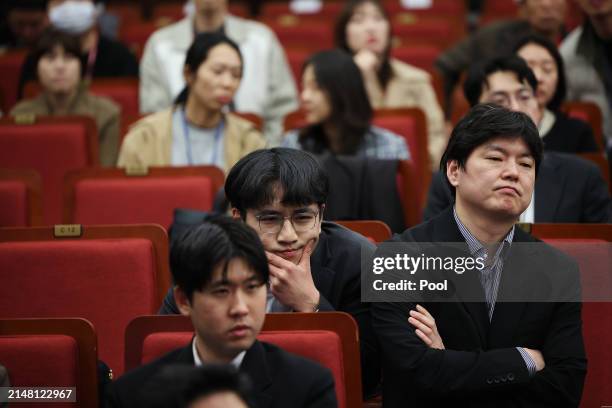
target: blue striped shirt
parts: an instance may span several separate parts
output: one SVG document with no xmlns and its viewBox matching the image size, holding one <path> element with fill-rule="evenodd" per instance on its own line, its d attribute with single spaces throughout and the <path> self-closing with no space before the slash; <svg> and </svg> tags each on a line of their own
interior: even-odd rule
<svg viewBox="0 0 612 408">
<path fill-rule="evenodd" d="M 489 319 L 492 320 L 504 263 L 504 258 L 512 243 L 514 235 L 514 225 L 502 241 L 495 253 L 492 261 L 488 261 L 489 255 L 487 249 L 467 228 L 460 220 L 454 206 L 453 211 L 454 218 L 460 232 L 464 238 L 473 257 L 479 257 L 485 260 L 485 267 L 480 272 L 480 279 L 485 295 Z M 535 363 L 529 354 L 521 347 L 516 347 L 525 362 L 530 375 L 536 374 L 536 367 Z"/>
</svg>

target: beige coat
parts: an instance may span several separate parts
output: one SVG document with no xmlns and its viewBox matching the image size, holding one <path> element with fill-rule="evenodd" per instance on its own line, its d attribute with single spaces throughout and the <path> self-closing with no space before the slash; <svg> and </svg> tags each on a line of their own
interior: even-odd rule
<svg viewBox="0 0 612 408">
<path fill-rule="evenodd" d="M 71 103 L 68 110 L 68 114 L 75 115 L 83 115 L 92 117 L 95 121 L 97 126 L 99 143 L 99 151 L 100 165 L 110 167 L 115 166 L 117 159 L 119 134 L 120 132 L 120 110 L 119 106 L 109 99 L 93 95 L 88 92 L 85 87 L 82 87 Z M 55 110 L 48 99 L 42 93 L 38 97 L 20 102 L 11 110 L 10 115 L 13 116 L 23 114 L 48 115 L 56 115 Z"/>
<path fill-rule="evenodd" d="M 371 103 L 374 109 L 385 108 L 399 108 L 414 107 L 421 108 L 425 114 L 427 120 L 428 136 L 428 147 L 432 168 L 437 169 L 441 155 L 446 147 L 447 139 L 445 132 L 444 117 L 435 95 L 430 75 L 425 71 L 395 59 L 390 59 L 392 75 L 385 91 L 377 81 L 367 82 L 366 86 Z"/>
<path fill-rule="evenodd" d="M 168 109 L 163 111 L 149 115 L 140 120 L 133 125 L 122 143 L 119 155 L 118 167 L 172 166 L 172 145 L 173 141 L 172 126 L 173 109 Z M 265 147 L 266 143 L 262 135 L 251 122 L 230 113 L 225 116 L 225 128 L 223 136 L 226 172 L 239 160 L 244 156 L 253 151 Z"/>
</svg>

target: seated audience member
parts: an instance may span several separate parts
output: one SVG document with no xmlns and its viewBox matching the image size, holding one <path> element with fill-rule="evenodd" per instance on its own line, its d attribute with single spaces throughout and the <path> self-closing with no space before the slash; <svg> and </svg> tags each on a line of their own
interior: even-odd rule
<svg viewBox="0 0 612 408">
<path fill-rule="evenodd" d="M 369 395 L 374 391 L 380 377 L 379 370 L 378 346 L 371 331 L 369 305 L 361 302 L 360 267 L 361 252 L 372 253 L 376 247 L 364 237 L 332 222 L 322 221 L 326 201 L 328 197 L 328 178 L 316 159 L 309 154 L 294 149 L 274 148 L 252 152 L 241 160 L 229 171 L 225 185 L 225 192 L 232 208 L 232 214 L 256 231 L 266 251 L 271 275 L 267 306 L 267 312 L 311 312 L 342 311 L 353 315 L 359 327 L 364 394 Z M 171 293 L 165 299 L 160 314 L 170 314 L 179 312 Z"/>
<path fill-rule="evenodd" d="M 524 59 L 532 70 L 537 80 L 537 91 L 536 98 L 543 117 L 538 125 L 539 132 L 543 141 L 545 151 L 557 151 L 569 153 L 596 152 L 600 150 L 596 142 L 590 125 L 582 120 L 571 118 L 560 110 L 565 98 L 566 88 L 566 82 L 563 62 L 556 45 L 544 37 L 533 34 L 523 38 L 514 46 L 514 53 Z"/>
<path fill-rule="evenodd" d="M 563 57 L 568 81 L 568 99 L 574 101 L 587 101 L 597 103 L 603 115 L 603 130 L 609 158 L 612 152 L 612 0 L 599 1 L 583 0 L 576 0 L 587 17 L 582 25 L 573 30 L 566 38 L 560 46 L 560 52 Z"/>
<path fill-rule="evenodd" d="M 154 112 L 169 108 L 176 97 L 184 87 L 183 64 L 185 54 L 197 33 L 221 31 L 238 44 L 244 57 L 243 81 L 230 107 L 237 111 L 254 113 L 264 118 L 266 138 L 271 145 L 279 145 L 282 131 L 282 118 L 297 108 L 297 91 L 283 50 L 274 33 L 263 24 L 233 16 L 228 13 L 228 0 L 195 0 L 195 13 L 176 23 L 158 30 L 148 39 L 140 64 L 140 110 L 144 113 Z"/>
<path fill-rule="evenodd" d="M 508 407 L 512 406 L 533 407 L 579 406 L 586 371 L 586 361 L 581 328 L 580 284 L 577 265 L 562 253 L 537 240 L 514 225 L 519 216 L 529 205 L 542 153 L 542 144 L 532 120 L 522 112 L 512 112 L 496 105 L 477 105 L 456 125 L 441 161 L 449 186 L 455 196 L 455 204 L 431 220 L 393 237 L 394 242 L 461 243 L 461 249 L 447 250 L 451 254 L 483 259 L 481 268 L 456 278 L 452 269 L 447 277 L 455 282 L 462 279 L 455 292 L 438 295 L 430 291 L 425 302 L 372 303 L 372 320 L 383 351 L 383 398 L 386 407 L 438 407 L 457 406 Z M 562 292 L 570 296 L 555 297 L 551 291 L 551 270 Z M 478 292 L 478 301 L 463 297 L 467 290 Z"/>
<path fill-rule="evenodd" d="M 347 2 L 336 23 L 335 30 L 335 40 L 336 46 L 351 53 L 362 74 L 371 105 L 374 109 L 387 108 L 418 107 L 422 109 L 427 119 L 429 155 L 433 164 L 437 165 L 446 144 L 443 113 L 437 101 L 430 75 L 425 71 L 390 57 L 391 41 L 391 26 L 388 14 L 379 0 L 352 0 Z"/>
<path fill-rule="evenodd" d="M 273 345 L 255 340 L 264 323 L 266 308 L 266 298 L 269 269 L 264 249 L 254 230 L 243 224 L 227 217 L 216 217 L 187 231 L 172 244 L 170 256 L 171 270 L 175 284 L 174 295 L 181 314 L 189 316 L 195 329 L 195 337 L 187 346 L 173 351 L 154 361 L 125 374 L 109 386 L 108 403 L 109 407 L 130 407 L 149 406 L 142 402 L 146 383 L 167 366 L 178 364 L 192 366 L 199 366 L 211 364 L 231 364 L 250 377 L 253 387 L 253 396 L 258 406 L 297 407 L 337 407 L 333 378 L 330 371 L 311 361 L 288 353 Z"/>
<path fill-rule="evenodd" d="M 187 365 L 170 365 L 164 368 L 145 385 L 143 393 L 147 408 L 253 408 L 253 395 L 249 378 L 245 373 L 241 373 L 231 365 L 206 364 L 208 365 L 198 367 Z"/>
<path fill-rule="evenodd" d="M 118 143 L 120 128 L 120 108 L 110 99 L 93 95 L 88 92 L 86 84 L 82 80 L 84 65 L 78 38 L 51 28 L 44 33 L 32 55 L 32 61 L 36 67 L 36 76 L 41 86 L 42 92 L 38 97 L 20 102 L 10 112 L 12 116 L 23 114 L 48 115 L 86 115 L 94 118 L 98 129 L 100 163 L 104 166 L 115 166 L 117 159 Z"/>
<path fill-rule="evenodd" d="M 184 71 L 186 82 L 185 88 L 178 97 L 174 107 L 150 115 L 137 122 L 131 129 L 123 141 L 119 157 L 119 167 L 142 166 L 157 166 L 214 165 L 227 170 L 247 153 L 265 146 L 265 140 L 252 123 L 235 115 L 223 112 L 223 107 L 231 101 L 241 82 L 243 63 L 239 47 L 222 33 L 202 33 L 197 36 L 187 52 Z"/>
<path fill-rule="evenodd" d="M 352 155 L 382 159 L 409 159 L 409 154 L 405 140 L 400 136 L 371 124 L 373 113 L 363 82 L 360 71 L 348 53 L 338 50 L 320 52 L 309 58 L 303 66 L 301 104 L 308 124 L 305 128 L 288 132 L 283 141 L 283 146 L 304 150 L 316 154 L 330 153 L 336 155 Z"/>
<path fill-rule="evenodd" d="M 42 33 L 48 24 L 47 13 L 47 0 L 5 0 L 0 7 L 2 14 L 0 22 L 0 50 L 4 48 L 10 49 L 15 48 L 32 48 L 38 41 Z"/>
<path fill-rule="evenodd" d="M 82 53 L 85 54 L 84 77 L 86 79 L 109 77 L 138 77 L 138 63 L 135 56 L 131 53 L 125 45 L 100 34 L 97 23 L 98 13 L 96 5 L 100 0 L 48 0 L 48 17 L 52 26 L 59 30 L 79 37 Z M 21 96 L 26 82 L 36 79 L 36 63 L 31 55 L 23 62 L 18 91 Z"/>
<path fill-rule="evenodd" d="M 518 18 L 493 22 L 465 38 L 439 56 L 435 63 L 435 67 L 442 75 L 444 83 L 444 108 L 447 119 L 451 117 L 452 109 L 452 93 L 462 74 L 473 62 L 492 58 L 506 51 L 508 46 L 527 34 L 536 33 L 543 35 L 556 43 L 562 34 L 567 8 L 566 0 L 517 0 L 518 6 Z"/>
<path fill-rule="evenodd" d="M 520 222 L 604 223 L 612 221 L 612 203 L 607 186 L 595 164 L 572 155 L 553 152 L 546 152 L 535 185 L 535 191 L 529 206 L 520 216 Z M 464 85 L 465 96 L 472 106 L 478 103 L 495 103 L 516 111 L 528 114 L 535 123 L 541 123 L 541 113 L 535 95 L 539 85 L 533 73 L 522 59 L 511 56 L 494 59 L 473 67 L 469 72 Z M 432 180 L 427 205 L 424 216 L 428 219 L 435 216 L 452 203 L 452 196 L 445 185 L 443 174 L 435 174 Z"/>
</svg>

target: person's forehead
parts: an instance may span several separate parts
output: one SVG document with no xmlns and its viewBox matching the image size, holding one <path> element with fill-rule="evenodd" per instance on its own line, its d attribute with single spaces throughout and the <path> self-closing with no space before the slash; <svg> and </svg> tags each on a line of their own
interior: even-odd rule
<svg viewBox="0 0 612 408">
<path fill-rule="evenodd" d="M 271 203 L 264 205 L 260 208 L 259 208 L 254 211 L 267 211 L 276 212 L 284 214 L 289 214 L 306 209 L 312 209 L 317 207 L 317 203 L 312 203 L 303 205 L 299 205 L 287 204 L 283 203 L 279 197 L 275 197 L 275 200 Z"/>
<path fill-rule="evenodd" d="M 214 268 L 211 280 L 210 285 L 221 283 L 239 284 L 250 279 L 258 277 L 254 269 L 241 258 L 235 258 L 230 260 L 227 264 L 221 263 Z"/>
<path fill-rule="evenodd" d="M 486 89 L 488 93 L 505 92 L 514 92 L 526 89 L 531 90 L 531 86 L 525 81 L 521 82 L 515 72 L 509 71 L 498 71 L 491 74 L 487 77 Z"/>
<path fill-rule="evenodd" d="M 518 135 L 515 137 L 510 138 L 502 137 L 496 137 L 491 139 L 479 146 L 476 150 L 487 151 L 503 151 L 523 156 L 526 155 L 532 156 L 531 152 L 528 146 L 524 140 Z"/>
</svg>

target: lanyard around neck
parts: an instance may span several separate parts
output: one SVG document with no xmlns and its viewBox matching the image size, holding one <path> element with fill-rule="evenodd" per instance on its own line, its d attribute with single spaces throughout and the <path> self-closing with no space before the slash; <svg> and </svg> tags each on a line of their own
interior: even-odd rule
<svg viewBox="0 0 612 408">
<path fill-rule="evenodd" d="M 193 165 L 192 149 L 190 140 L 189 135 L 189 126 L 187 122 L 185 111 L 183 108 L 181 111 L 181 116 L 183 128 L 183 132 L 188 165 Z M 223 117 L 220 122 L 215 129 L 214 138 L 214 144 L 212 149 L 212 153 L 210 163 L 212 165 L 216 165 L 217 159 L 217 155 L 218 147 L 224 128 L 224 122 Z"/>
</svg>

